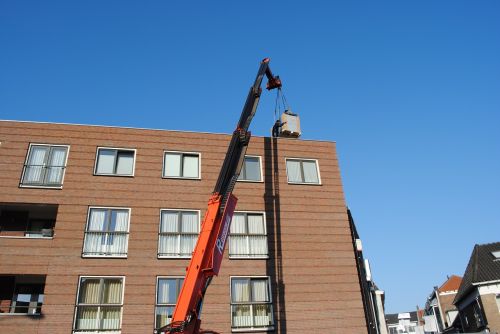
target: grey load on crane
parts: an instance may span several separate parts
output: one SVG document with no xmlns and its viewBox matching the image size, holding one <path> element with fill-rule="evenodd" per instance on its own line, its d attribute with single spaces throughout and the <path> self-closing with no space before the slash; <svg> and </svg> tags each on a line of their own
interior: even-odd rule
<svg viewBox="0 0 500 334">
<path fill-rule="evenodd" d="M 272 129 L 272 136 L 276 137 L 299 138 L 301 134 L 300 122 L 300 118 L 296 113 L 292 113 L 291 109 L 288 104 L 285 96 L 280 86 L 277 91 L 276 101 L 275 108 L 275 122 Z M 283 107 L 284 112 L 276 119 L 281 110 L 281 104 Z"/>
</svg>

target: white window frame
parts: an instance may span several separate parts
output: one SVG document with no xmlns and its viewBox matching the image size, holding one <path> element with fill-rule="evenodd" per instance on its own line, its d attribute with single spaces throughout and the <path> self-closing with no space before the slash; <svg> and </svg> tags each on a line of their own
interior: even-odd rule
<svg viewBox="0 0 500 334">
<path fill-rule="evenodd" d="M 128 244 L 130 232 L 131 212 L 131 208 L 123 207 L 98 206 L 89 206 L 88 208 L 86 225 L 85 226 L 83 242 L 82 251 L 82 257 L 85 258 L 128 258 Z M 110 255 L 88 254 L 84 254 L 85 244 L 87 233 L 88 226 L 90 218 L 91 209 L 121 210 L 128 210 L 128 216 L 126 245 L 126 249 L 127 253 L 122 255 Z"/>
<path fill-rule="evenodd" d="M 230 308 L 231 328 L 231 332 L 250 332 L 269 331 L 273 331 L 275 327 L 274 311 L 272 295 L 272 289 L 270 276 L 266 276 L 264 275 L 260 276 L 238 275 L 230 275 L 229 290 L 230 288 Z M 273 325 L 265 327 L 251 327 L 233 328 L 233 324 L 232 307 L 233 303 L 232 296 L 232 279 L 234 278 L 239 279 L 243 278 L 250 279 L 267 279 L 268 283 L 268 288 L 269 302 L 265 303 L 271 305 L 271 311 L 270 313 L 272 320 Z M 253 308 L 250 308 L 252 313 Z M 265 304 L 263 303 L 256 303 L 259 304 Z M 250 304 L 244 304 L 247 305 L 252 305 Z M 252 316 L 253 319 L 253 313 Z"/>
<path fill-rule="evenodd" d="M 251 214 L 262 214 L 263 218 L 264 228 L 264 232 L 266 237 L 267 249 L 267 255 L 231 255 L 229 252 L 229 247 L 228 245 L 228 250 L 229 258 L 232 259 L 251 259 L 249 260 L 256 259 L 268 259 L 269 257 L 269 242 L 267 230 L 267 221 L 266 212 L 264 211 L 235 211 L 233 215 L 238 213 Z M 249 234 L 245 234 L 247 242 L 247 247 L 249 242 L 248 237 L 250 236 Z M 231 232 L 228 237 L 231 238 Z"/>
<path fill-rule="evenodd" d="M 288 184 L 309 185 L 317 186 L 318 185 L 322 185 L 321 175 L 320 174 L 319 161 L 318 159 L 310 158 L 287 157 L 285 159 L 285 167 L 287 175 L 287 182 Z M 318 176 L 318 183 L 297 182 L 291 181 L 289 180 L 288 175 L 288 167 L 287 162 L 288 160 L 303 161 L 310 161 L 315 162 L 317 174 Z"/>
<path fill-rule="evenodd" d="M 172 150 L 164 150 L 163 153 L 163 157 L 162 178 L 165 179 L 176 179 L 195 180 L 201 180 L 201 153 L 199 152 L 178 151 Z M 174 176 L 165 176 L 166 165 L 165 161 L 165 157 L 167 153 L 171 153 L 184 155 L 197 155 L 198 157 L 198 177 L 194 177 Z M 181 170 L 182 172 L 182 167 Z"/>
<path fill-rule="evenodd" d="M 70 149 L 70 145 L 64 144 L 58 144 L 36 143 L 29 143 L 29 145 L 22 171 L 21 179 L 19 187 L 24 188 L 30 188 L 53 189 L 62 189 L 64 182 L 65 175 Z M 47 185 L 37 185 L 23 184 L 24 182 L 25 174 L 28 161 L 33 146 L 48 146 L 49 148 L 56 147 L 65 147 L 67 150 L 64 164 L 63 173 L 60 185 L 53 185 L 55 186 Z"/>
<path fill-rule="evenodd" d="M 159 251 L 160 249 L 160 236 L 161 238 L 162 212 L 165 211 L 169 211 L 192 212 L 197 212 L 198 216 L 198 239 L 201 232 L 201 210 L 195 209 L 187 209 L 167 208 L 160 208 L 160 213 L 158 231 L 158 235 L 157 258 L 160 259 L 191 259 L 192 256 L 178 255 L 179 256 L 165 255 L 160 255 Z M 180 235 L 182 234 L 178 234 L 176 235 Z"/>
<path fill-rule="evenodd" d="M 134 177 L 135 175 L 135 166 L 137 158 L 137 149 L 133 148 L 114 147 L 98 146 L 96 150 L 96 153 L 94 167 L 94 176 L 104 176 L 125 177 Z M 101 149 L 108 150 L 114 150 L 118 152 L 119 151 L 129 151 L 134 153 L 133 163 L 132 170 L 132 174 L 126 174 L 104 173 L 98 173 L 97 170 L 99 156 L 99 152 Z M 115 166 L 116 164 L 116 154 L 115 156 Z"/>
<path fill-rule="evenodd" d="M 156 279 L 155 301 L 154 323 L 154 328 L 156 329 L 158 328 L 156 322 L 156 308 L 159 307 L 168 307 L 172 305 L 170 304 L 159 304 L 157 303 L 158 299 L 158 290 L 159 284 L 158 284 L 160 279 L 185 279 L 185 276 L 174 275 L 172 276 L 157 276 Z M 175 305 L 174 303 L 174 309 L 177 304 L 177 301 Z M 177 295 L 177 299 L 178 301 L 178 297 Z M 179 293 L 180 295 L 180 290 Z"/>
<path fill-rule="evenodd" d="M 72 328 L 72 334 L 98 334 L 102 333 L 109 334 L 120 334 L 122 329 L 121 328 L 123 324 L 123 316 L 124 300 L 125 282 L 126 276 L 109 276 L 105 275 L 101 276 L 85 275 L 79 275 L 77 283 L 77 292 L 74 309 L 74 318 Z M 76 330 L 77 313 L 77 309 L 79 305 L 78 301 L 79 299 L 81 284 L 81 278 L 88 278 L 93 279 L 91 278 L 108 279 L 106 278 L 114 279 L 118 279 L 116 278 L 122 279 L 122 294 L 121 299 L 120 326 L 120 330 L 115 330 L 117 331 L 111 330 L 102 331 L 96 330 Z"/>
<path fill-rule="evenodd" d="M 263 183 L 263 172 L 262 161 L 262 157 L 259 155 L 245 155 L 245 159 L 247 157 L 254 158 L 258 158 L 259 162 L 260 174 L 260 178 L 259 180 L 255 180 L 239 179 L 236 181 L 241 182 L 259 183 Z M 245 166 L 242 166 L 242 172 L 244 167 Z"/>
</svg>

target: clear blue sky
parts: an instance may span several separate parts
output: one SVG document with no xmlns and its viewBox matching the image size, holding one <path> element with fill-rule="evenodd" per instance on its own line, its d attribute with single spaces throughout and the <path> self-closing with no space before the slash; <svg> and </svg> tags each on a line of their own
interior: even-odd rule
<svg viewBox="0 0 500 334">
<path fill-rule="evenodd" d="M 219 132 L 231 132 L 262 57 L 272 57 L 272 69 L 282 77 L 287 98 L 293 109 L 301 115 L 304 138 L 336 141 L 346 196 L 364 243 L 365 255 L 370 258 L 376 283 L 386 291 L 386 312 L 413 310 L 417 304 L 423 305 L 433 286 L 441 284 L 449 274 L 463 274 L 474 244 L 500 241 L 500 36 L 500 1 L 153 1 L 0 1 L 0 119 L 9 119 L 125 126 Z M 264 95 L 252 128 L 255 135 L 267 135 L 273 122 L 274 94 Z"/>
</svg>

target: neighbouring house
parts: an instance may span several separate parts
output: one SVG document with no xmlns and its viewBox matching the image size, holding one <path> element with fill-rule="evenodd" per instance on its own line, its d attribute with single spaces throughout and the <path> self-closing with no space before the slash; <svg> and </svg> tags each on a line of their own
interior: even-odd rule
<svg viewBox="0 0 500 334">
<path fill-rule="evenodd" d="M 226 134 L 28 122 L 0 121 L 0 333 L 107 334 L 150 333 L 169 322 L 200 229 L 200 225 L 232 135 Z M 202 328 L 222 333 L 241 332 L 264 333 L 368 333 L 350 224 L 334 142 L 254 136 L 251 140 L 234 193 L 239 199 L 231 227 L 221 270 L 207 291 L 203 305 Z"/>
<path fill-rule="evenodd" d="M 384 291 L 379 289 L 373 280 L 369 260 L 364 258 L 362 242 L 358 233 L 350 210 L 348 208 L 348 216 L 350 224 L 352 236 L 352 240 L 355 251 L 356 261 L 360 286 L 362 295 L 363 305 L 365 312 L 366 322 L 369 334 L 387 334 L 387 327 L 385 319 L 385 313 L 384 308 L 385 298 Z"/>
<path fill-rule="evenodd" d="M 475 245 L 458 291 L 453 302 L 457 308 L 459 313 L 459 317 L 464 332 L 477 332 L 485 330 L 495 333 L 500 333 L 500 242 L 485 244 Z"/>
<path fill-rule="evenodd" d="M 458 311 L 453 303 L 453 301 L 458 291 L 461 281 L 461 277 L 452 274 L 439 288 L 436 285 L 427 300 L 424 311 L 425 329 L 426 333 L 442 333 L 446 329 L 452 326 L 458 314 Z"/>
<path fill-rule="evenodd" d="M 419 322 L 419 318 L 416 310 L 411 312 L 407 312 L 391 314 L 387 314 L 385 317 L 389 334 L 424 334 L 423 329 Z"/>
</svg>

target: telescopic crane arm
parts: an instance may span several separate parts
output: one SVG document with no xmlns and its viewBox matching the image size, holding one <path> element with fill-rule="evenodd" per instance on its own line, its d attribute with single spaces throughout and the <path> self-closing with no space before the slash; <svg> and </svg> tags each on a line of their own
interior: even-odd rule
<svg viewBox="0 0 500 334">
<path fill-rule="evenodd" d="M 265 58 L 261 63 L 256 79 L 249 92 L 237 126 L 233 133 L 216 185 L 208 203 L 208 208 L 201 226 L 201 231 L 190 262 L 178 299 L 173 315 L 172 322 L 168 325 L 158 330 L 159 333 L 170 334 L 174 333 L 195 334 L 199 333 L 201 321 L 200 316 L 203 299 L 209 284 L 214 275 L 218 275 L 233 214 L 238 200 L 232 193 L 236 182 L 239 176 L 251 135 L 248 129 L 256 111 L 262 90 L 261 86 L 264 75 L 268 78 L 267 89 L 281 88 L 281 81 L 278 76 L 274 76 L 269 67 L 270 58 Z"/>
</svg>

